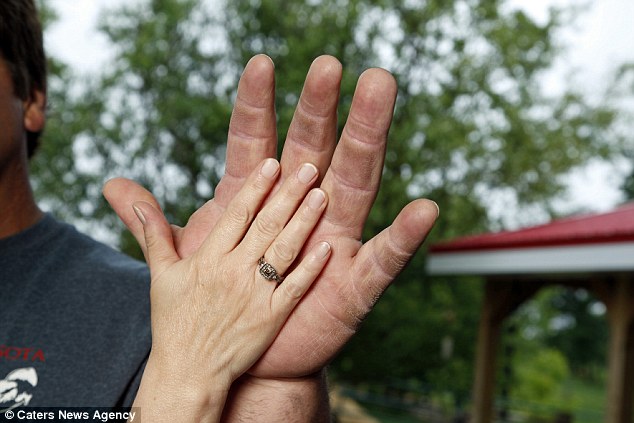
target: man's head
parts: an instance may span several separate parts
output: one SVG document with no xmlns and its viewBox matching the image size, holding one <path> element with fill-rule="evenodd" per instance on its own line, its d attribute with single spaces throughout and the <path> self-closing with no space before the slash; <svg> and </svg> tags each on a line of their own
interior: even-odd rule
<svg viewBox="0 0 634 423">
<path fill-rule="evenodd" d="M 9 72 L 13 88 L 13 95 L 21 100 L 24 104 L 25 120 L 24 125 L 27 135 L 28 157 L 32 155 L 38 143 L 39 136 L 43 126 L 43 116 L 40 122 L 33 122 L 28 120 L 28 108 L 35 104 L 43 110 L 45 100 L 46 84 L 46 60 L 44 52 L 41 26 L 38 17 L 37 10 L 32 0 L 0 0 L 0 60 Z"/>
</svg>

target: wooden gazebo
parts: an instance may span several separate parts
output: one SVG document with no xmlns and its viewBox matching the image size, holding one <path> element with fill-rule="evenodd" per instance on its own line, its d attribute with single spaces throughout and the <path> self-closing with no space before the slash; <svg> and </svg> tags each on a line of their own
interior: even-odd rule
<svg viewBox="0 0 634 423">
<path fill-rule="evenodd" d="M 608 367 L 606 423 L 632 423 L 634 396 L 634 203 L 629 203 L 608 213 L 578 216 L 554 221 L 548 224 L 517 230 L 462 238 L 432 246 L 428 262 L 428 270 L 431 275 L 479 275 L 485 278 L 485 292 L 479 328 L 473 398 L 472 423 L 484 423 L 493 422 L 494 379 L 497 346 L 500 340 L 502 323 L 516 308 L 544 286 L 555 284 L 586 288 L 605 304 L 610 331 Z"/>
</svg>

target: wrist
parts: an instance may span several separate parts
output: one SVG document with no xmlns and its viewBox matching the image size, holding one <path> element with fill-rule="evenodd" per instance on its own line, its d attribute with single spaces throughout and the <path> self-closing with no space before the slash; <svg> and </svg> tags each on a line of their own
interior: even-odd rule
<svg viewBox="0 0 634 423">
<path fill-rule="evenodd" d="M 262 423 L 286 421 L 325 422 L 330 421 L 330 413 L 325 369 L 315 373 L 307 376 L 294 378 L 261 378 L 245 374 L 233 383 L 229 392 L 222 418 L 222 422 L 250 421 Z"/>
<path fill-rule="evenodd" d="M 230 387 L 230 383 L 217 379 L 212 378 L 203 382 L 197 380 L 196 373 L 185 374 L 182 368 L 171 369 L 167 366 L 161 364 L 150 355 L 144 371 L 139 389 L 132 406 L 140 408 L 143 421 L 162 422 L 185 421 L 208 422 L 215 422 L 219 421 Z"/>
</svg>

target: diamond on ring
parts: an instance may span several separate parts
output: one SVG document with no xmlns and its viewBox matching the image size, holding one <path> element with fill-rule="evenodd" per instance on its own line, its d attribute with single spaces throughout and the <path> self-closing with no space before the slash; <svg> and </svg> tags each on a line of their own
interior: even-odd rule
<svg viewBox="0 0 634 423">
<path fill-rule="evenodd" d="M 265 261 L 263 255 L 258 261 L 259 272 L 265 279 L 270 281 L 274 281 L 279 284 L 283 282 L 284 277 L 280 276 L 272 265 Z"/>
</svg>

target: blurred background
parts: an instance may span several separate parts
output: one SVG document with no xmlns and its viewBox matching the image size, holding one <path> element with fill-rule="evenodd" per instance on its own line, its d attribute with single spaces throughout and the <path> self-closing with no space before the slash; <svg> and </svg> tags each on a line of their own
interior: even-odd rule
<svg viewBox="0 0 634 423">
<path fill-rule="evenodd" d="M 171 221 L 180 224 L 212 195 L 223 170 L 227 128 L 240 73 L 251 55 L 266 52 L 275 62 L 280 143 L 284 140 L 309 65 L 317 55 L 332 54 L 342 62 L 344 70 L 339 111 L 340 127 L 344 124 L 358 75 L 369 67 L 382 66 L 394 74 L 400 86 L 380 192 L 366 228 L 365 240 L 382 230 L 405 204 L 418 196 L 434 199 L 443 210 L 427 245 L 460 236 L 523 227 L 582 212 L 609 210 L 634 198 L 634 54 L 631 24 L 634 20 L 634 4 L 628 0 L 522 2 L 502 0 L 206 0 L 63 1 L 39 0 L 45 25 L 46 45 L 50 57 L 49 122 L 41 148 L 32 163 L 34 188 L 42 207 L 97 238 L 140 258 L 138 247 L 100 195 L 104 181 L 118 175 L 137 180 L 153 190 Z M 477 329 L 482 297 L 482 281 L 477 278 L 428 277 L 425 271 L 425 246 L 384 296 L 361 330 L 331 366 L 330 375 L 339 406 L 358 414 L 343 421 L 426 422 L 458 421 L 470 407 Z M 599 422 L 604 414 L 607 328 L 605 307 L 585 290 L 545 289 L 515 313 L 505 327 L 500 365 L 499 399 L 525 421 L 550 421 L 564 410 L 580 422 Z"/>
</svg>

